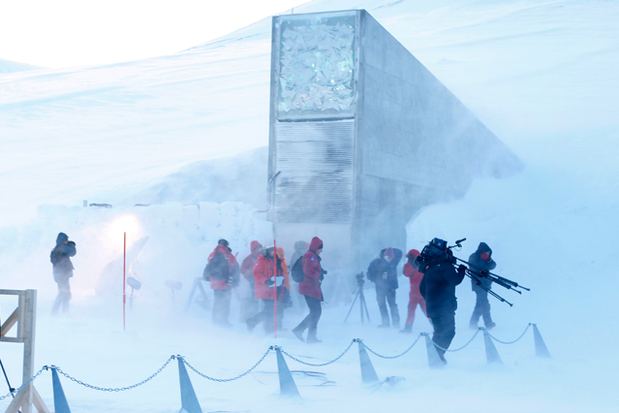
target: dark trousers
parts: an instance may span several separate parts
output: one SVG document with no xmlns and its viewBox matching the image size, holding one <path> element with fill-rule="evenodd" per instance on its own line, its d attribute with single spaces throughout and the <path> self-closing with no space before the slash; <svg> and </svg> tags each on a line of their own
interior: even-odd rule
<svg viewBox="0 0 619 413">
<path fill-rule="evenodd" d="M 69 302 L 72 296 L 70 289 L 69 278 L 56 281 L 58 286 L 58 293 L 53 305 L 51 314 L 53 315 L 57 314 L 61 306 L 63 312 L 66 313 L 69 307 Z"/>
<path fill-rule="evenodd" d="M 253 328 L 257 325 L 262 322 L 264 323 L 264 327 L 265 333 L 270 333 L 274 331 L 274 325 L 275 303 L 274 299 L 262 299 L 263 305 L 263 309 L 259 312 L 252 316 L 247 319 L 247 324 Z M 278 327 L 280 327 L 284 309 L 280 301 L 278 299 L 277 306 L 277 317 Z"/>
<path fill-rule="evenodd" d="M 431 319 L 434 330 L 432 339 L 434 343 L 443 348 L 443 349 L 437 347 L 437 351 L 441 359 L 444 360 L 445 349 L 448 349 L 455 335 L 455 311 L 450 311 L 448 312 L 443 312 L 436 315 L 433 315 Z"/>
<path fill-rule="evenodd" d="M 317 325 L 319 320 L 321 316 L 322 311 L 321 300 L 308 296 L 304 296 L 310 312 L 296 328 L 294 329 L 302 333 L 308 328 L 308 339 L 317 339 Z"/>
<path fill-rule="evenodd" d="M 488 298 L 488 293 L 485 291 L 475 291 L 477 297 L 476 302 L 470 322 L 470 326 L 476 326 L 480 317 L 483 317 L 484 323 L 486 327 L 488 327 L 493 324 L 490 312 L 490 304 Z"/>
<path fill-rule="evenodd" d="M 386 289 L 377 287 L 376 290 L 376 296 L 382 320 L 382 324 L 387 326 L 391 324 L 398 327 L 400 320 L 398 309 L 396 302 L 396 290 L 391 288 Z M 387 303 L 390 309 L 391 315 L 391 319 L 392 323 L 390 323 L 389 317 L 389 313 L 387 309 Z"/>
<path fill-rule="evenodd" d="M 229 320 L 230 306 L 232 293 L 232 289 L 214 289 L 214 300 L 212 314 L 212 319 L 214 324 L 225 326 L 230 325 Z"/>
</svg>

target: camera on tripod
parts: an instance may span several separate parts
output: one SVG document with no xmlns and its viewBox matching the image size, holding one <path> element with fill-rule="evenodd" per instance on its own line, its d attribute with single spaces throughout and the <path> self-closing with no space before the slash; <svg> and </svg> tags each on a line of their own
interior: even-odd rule
<svg viewBox="0 0 619 413">
<path fill-rule="evenodd" d="M 365 281 L 364 280 L 364 274 L 365 273 L 361 272 L 357 274 L 356 273 L 355 277 L 357 281 L 357 285 L 360 287 L 363 287 Z"/>
</svg>

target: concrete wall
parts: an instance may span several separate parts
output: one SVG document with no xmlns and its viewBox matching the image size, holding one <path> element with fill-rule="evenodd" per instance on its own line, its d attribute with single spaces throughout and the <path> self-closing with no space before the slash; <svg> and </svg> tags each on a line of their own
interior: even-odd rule
<svg viewBox="0 0 619 413">
<path fill-rule="evenodd" d="M 474 178 L 488 175 L 497 177 L 513 173 L 521 168 L 519 160 L 486 127 L 399 42 L 365 11 L 359 11 L 360 23 L 360 49 L 358 79 L 356 169 L 356 204 L 355 237 L 364 241 L 359 252 L 361 258 L 388 246 L 404 248 L 406 240 L 405 225 L 419 209 L 426 205 L 463 196 Z"/>
<path fill-rule="evenodd" d="M 463 196 L 475 177 L 489 176 L 502 177 L 521 170 L 520 161 L 443 85 L 419 61 L 364 10 L 275 17 L 273 23 L 269 177 L 275 176 L 285 161 L 296 170 L 277 177 L 270 187 L 271 210 L 269 216 L 274 222 L 276 236 L 283 237 L 283 242 L 290 244 L 297 240 L 309 240 L 313 234 L 325 239 L 325 257 L 334 260 L 326 266 L 338 266 L 348 275 L 366 269 L 369 262 L 381 249 L 389 246 L 404 249 L 406 244 L 406 224 L 419 209 L 430 204 Z M 340 167 L 352 169 L 352 183 L 338 186 L 352 192 L 352 220 L 330 219 L 337 214 L 306 214 L 295 220 L 278 218 L 282 200 L 292 206 L 289 188 L 315 178 L 335 175 L 323 172 L 332 166 L 328 158 L 316 160 L 314 167 L 294 159 L 313 152 L 307 146 L 309 140 L 308 123 L 320 124 L 327 135 L 320 145 L 334 144 L 328 140 L 338 139 L 336 122 L 354 122 L 352 166 L 347 159 Z M 288 140 L 294 144 L 281 145 L 278 136 L 284 130 L 300 130 Z M 310 68 L 345 66 L 347 71 L 330 73 L 317 69 L 314 77 Z M 339 95 L 333 85 L 339 83 L 347 95 Z M 288 30 L 284 44 L 280 37 L 282 26 Z M 311 103 L 306 110 L 302 108 L 306 98 Z M 304 19 L 313 23 L 304 28 Z M 333 54 L 324 52 L 333 46 Z M 291 68 L 298 67 L 299 77 Z M 347 19 L 344 27 L 338 22 Z M 334 101 L 336 109 L 329 108 Z"/>
</svg>

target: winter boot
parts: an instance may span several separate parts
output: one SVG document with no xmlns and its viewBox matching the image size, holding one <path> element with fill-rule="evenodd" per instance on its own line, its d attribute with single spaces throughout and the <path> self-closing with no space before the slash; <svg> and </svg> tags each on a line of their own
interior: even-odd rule
<svg viewBox="0 0 619 413">
<path fill-rule="evenodd" d="M 412 332 L 412 325 L 409 325 L 407 323 L 401 331 L 400 329 L 400 333 L 409 334 L 413 333 Z"/>
<path fill-rule="evenodd" d="M 305 342 L 305 340 L 303 337 L 303 331 L 299 327 L 295 327 L 297 328 L 292 329 L 293 334 L 297 337 L 300 341 Z"/>
</svg>

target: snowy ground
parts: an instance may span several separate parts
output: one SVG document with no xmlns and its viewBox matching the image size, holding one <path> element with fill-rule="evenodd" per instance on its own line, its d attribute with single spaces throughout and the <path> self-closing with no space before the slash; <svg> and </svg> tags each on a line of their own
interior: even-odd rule
<svg viewBox="0 0 619 413">
<path fill-rule="evenodd" d="M 515 304 L 513 308 L 493 301 L 496 337 L 507 342 L 518 337 L 529 322 L 537 323 L 553 357 L 551 361 L 535 358 L 531 331 L 514 345 L 496 345 L 505 365 L 486 365 L 481 335 L 461 352 L 449 354 L 446 370 L 429 371 L 422 342 L 396 361 L 370 356 L 380 377 L 401 376 L 405 381 L 366 390 L 361 384 L 356 347 L 331 367 L 305 368 L 288 359 L 290 369 L 322 371 L 332 383 L 296 375 L 303 402 L 278 399 L 275 356 L 271 355 L 252 374 L 232 383 L 213 383 L 189 372 L 204 411 L 409 411 L 413 409 L 436 412 L 614 412 L 619 401 L 614 390 L 619 363 L 614 350 L 619 345 L 613 236 L 619 232 L 618 135 L 619 4 L 601 1 L 459 1 L 411 2 L 326 0 L 309 3 L 294 12 L 366 8 L 526 163 L 525 171 L 506 180 L 477 180 L 463 200 L 425 209 L 410 222 L 408 247 L 419 247 L 436 235 L 451 240 L 468 237 L 459 256 L 465 259 L 481 240 L 493 246 L 498 273 L 533 289 L 521 296 L 496 288 Z M 362 337 L 370 348 L 388 356 L 404 351 L 421 331 L 431 331 L 428 323 L 419 316 L 412 336 L 376 329 L 378 314 L 372 290 L 366 291 L 373 324 L 361 326 L 357 312 L 343 325 L 349 303 L 326 303 L 320 326 L 321 345 L 305 346 L 285 332 L 276 341 L 258 331 L 248 334 L 235 311 L 232 330 L 211 327 L 210 314 L 195 304 L 184 314 L 190 283 L 204 264 L 203 256 L 222 230 L 204 233 L 184 227 L 197 219 L 178 204 L 165 206 L 174 211 L 172 223 L 139 218 L 141 235 L 151 236 L 140 262 L 153 287 L 136 293 L 128 319 L 128 332 L 122 332 L 121 300 L 93 294 L 93 283 L 118 252 L 114 239 L 107 239 L 106 226 L 123 215 L 141 213 L 127 201 L 137 194 L 152 194 L 153 184 L 173 182 L 195 192 L 196 177 L 189 173 L 184 183 L 165 176 L 188 164 L 265 146 L 268 134 L 269 21 L 263 21 L 222 39 L 172 56 L 101 67 L 30 71 L 0 75 L 0 191 L 2 198 L 0 225 L 0 260 L 2 288 L 39 289 L 36 365 L 55 364 L 74 377 L 100 387 L 121 387 L 137 383 L 156 371 L 172 354 L 180 354 L 204 374 L 222 378 L 233 377 L 253 365 L 271 344 L 278 343 L 290 353 L 318 363 L 335 358 L 356 337 Z M 71 407 L 74 412 L 173 412 L 181 408 L 175 364 L 138 389 L 119 393 L 96 392 L 61 378 Z M 73 308 L 69 318 L 52 318 L 48 315 L 55 292 L 47 256 L 60 229 L 78 241 Z M 221 220 L 236 240 L 231 246 L 243 256 L 250 236 L 263 236 L 259 215 L 241 207 L 244 212 Z M 457 335 L 452 348 L 465 344 L 474 333 L 466 328 L 474 300 L 466 280 L 458 289 Z M 14 386 L 20 381 L 21 346 L 2 342 L 0 354 Z M 92 217 L 107 212 L 79 212 L 83 200 L 117 204 L 108 217 Z M 48 405 L 52 405 L 51 378 L 46 372 L 34 382 Z M 160 285 L 171 274 L 185 285 L 175 298 Z M 398 300 L 403 314 L 408 289 L 402 279 Z M 305 311 L 286 314 L 286 327 L 293 327 Z M 180 201 L 187 192 L 179 191 L 160 201 Z M 2 299 L 2 318 L 12 303 Z M 244 217 L 256 225 L 252 231 L 242 224 Z M 62 204 L 70 207 L 39 207 L 44 204 Z M 211 221 L 201 228 L 218 228 Z"/>
</svg>

